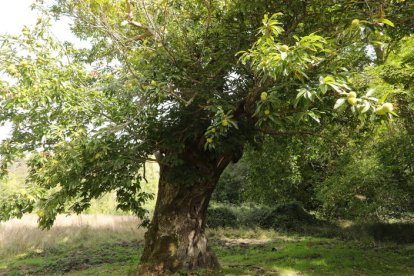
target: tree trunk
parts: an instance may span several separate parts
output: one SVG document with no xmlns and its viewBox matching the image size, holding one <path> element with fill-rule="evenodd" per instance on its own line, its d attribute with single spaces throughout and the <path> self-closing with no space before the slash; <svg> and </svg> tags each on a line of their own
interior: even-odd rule
<svg viewBox="0 0 414 276">
<path fill-rule="evenodd" d="M 215 255 L 207 245 L 207 239 L 205 234 L 206 214 L 211 195 L 222 171 L 227 164 L 220 162 L 219 166 L 214 162 L 200 164 L 189 162 L 176 167 L 171 167 L 160 164 L 160 175 L 157 201 L 153 218 L 145 237 L 145 245 L 143 254 L 141 258 L 140 275 L 164 275 L 180 271 L 187 271 L 201 268 L 214 270 L 219 268 L 219 264 Z"/>
</svg>

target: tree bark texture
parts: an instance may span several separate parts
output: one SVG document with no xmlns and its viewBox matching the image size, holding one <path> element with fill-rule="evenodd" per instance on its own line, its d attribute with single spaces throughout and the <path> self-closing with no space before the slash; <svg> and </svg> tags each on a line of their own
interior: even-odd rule
<svg viewBox="0 0 414 276">
<path fill-rule="evenodd" d="M 145 244 L 138 275 L 166 275 L 180 271 L 189 271 L 201 268 L 215 270 L 219 268 L 219 264 L 215 255 L 207 245 L 207 238 L 205 234 L 206 216 L 207 208 L 213 191 L 222 172 L 230 160 L 222 160 L 200 164 L 201 162 L 188 163 L 181 166 L 173 167 L 160 164 L 160 174 L 158 195 L 153 219 L 145 236 Z M 186 170 L 191 173 L 186 174 Z"/>
</svg>

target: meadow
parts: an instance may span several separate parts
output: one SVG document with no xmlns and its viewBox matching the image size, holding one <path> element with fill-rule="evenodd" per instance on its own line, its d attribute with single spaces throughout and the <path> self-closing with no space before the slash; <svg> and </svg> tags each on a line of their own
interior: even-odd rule
<svg viewBox="0 0 414 276">
<path fill-rule="evenodd" d="M 406 221 L 394 221 L 384 229 L 377 227 L 370 230 L 351 221 L 339 221 L 335 224 L 326 224 L 318 225 L 318 221 L 306 222 L 307 215 L 294 223 L 301 229 L 285 231 L 258 227 L 260 218 L 269 208 L 262 209 L 245 204 L 241 206 L 225 204 L 211 203 L 208 224 L 211 228 L 207 229 L 210 244 L 219 258 L 222 268 L 220 272 L 199 271 L 197 275 L 414 275 L 414 246 L 412 234 L 413 217 Z M 116 209 L 116 195 L 110 192 L 98 200 L 94 200 L 85 214 L 76 216 L 59 215 L 53 227 L 49 230 L 42 230 L 37 227 L 37 215 L 24 215 L 22 219 L 15 219 L 0 223 L 0 275 L 135 275 L 143 248 L 145 228 L 139 227 L 140 221 L 135 217 Z M 22 177 L 27 173 L 24 164 L 19 164 L 12 168 L 12 172 L 7 181 L 1 182 L 0 186 L 4 192 L 24 188 Z M 152 163 L 147 167 L 148 183 L 143 183 L 145 190 L 156 193 L 158 166 Z M 294 213 L 285 218 L 282 213 L 273 218 L 280 223 L 293 220 Z M 149 210 L 153 209 L 154 200 L 147 203 Z M 230 211 L 235 217 L 229 216 Z M 406 226 L 398 229 L 399 225 Z"/>
<path fill-rule="evenodd" d="M 217 254 L 222 266 L 221 272 L 200 271 L 197 275 L 414 275 L 414 244 L 410 243 L 401 244 L 356 238 L 352 240 L 335 237 L 318 237 L 314 235 L 298 234 L 253 228 L 219 228 L 208 230 L 210 244 Z M 139 222 L 135 217 L 124 215 L 97 215 L 59 216 L 54 226 L 48 232 L 38 229 L 36 223 L 37 218 L 33 215 L 27 215 L 19 220 L 15 219 L 0 224 L 0 275 L 134 275 L 137 269 L 140 255 L 143 247 L 144 228 L 138 228 Z"/>
</svg>

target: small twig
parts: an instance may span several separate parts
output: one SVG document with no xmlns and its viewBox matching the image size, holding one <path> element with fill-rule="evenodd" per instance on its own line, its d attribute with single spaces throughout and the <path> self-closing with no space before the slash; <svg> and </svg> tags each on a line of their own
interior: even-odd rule
<svg viewBox="0 0 414 276">
<path fill-rule="evenodd" d="M 148 181 L 146 177 L 146 164 L 144 161 L 143 166 L 143 179 L 144 179 L 147 184 L 148 182 Z"/>
</svg>

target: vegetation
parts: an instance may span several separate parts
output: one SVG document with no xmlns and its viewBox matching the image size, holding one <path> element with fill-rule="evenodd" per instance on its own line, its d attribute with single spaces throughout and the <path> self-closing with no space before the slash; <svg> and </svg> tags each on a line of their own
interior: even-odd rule
<svg viewBox="0 0 414 276">
<path fill-rule="evenodd" d="M 134 217 L 128 216 L 84 215 L 76 217 L 58 217 L 54 227 L 46 233 L 37 227 L 36 216 L 25 216 L 20 220 L 13 220 L 0 225 L 0 273 L 8 275 L 35 274 L 49 275 L 58 274 L 99 274 L 104 272 L 108 274 L 112 271 L 120 275 L 126 275 L 131 271 L 137 270 L 135 266 L 138 260 L 137 249 L 141 252 L 140 245 L 145 230 L 137 228 L 138 220 Z"/>
<path fill-rule="evenodd" d="M 239 203 L 247 201 L 262 204 L 273 205 L 295 201 L 299 202 L 309 211 L 314 211 L 328 219 L 356 219 L 385 222 L 393 218 L 398 218 L 413 211 L 414 202 L 413 159 L 413 98 L 412 81 L 412 67 L 405 61 L 411 59 L 414 41 L 411 37 L 402 40 L 399 49 L 390 54 L 389 60 L 376 68 L 368 67 L 363 78 L 358 79 L 358 85 L 368 85 L 398 101 L 400 117 L 389 126 L 382 125 L 378 126 L 367 122 L 360 124 L 355 122 L 345 113 L 340 113 L 344 120 L 337 120 L 337 125 L 326 125 L 318 129 L 318 133 L 302 133 L 296 137 L 283 136 L 266 138 L 261 146 L 251 146 L 246 149 L 243 159 L 234 166 L 230 166 L 224 173 L 213 196 L 214 200 L 221 202 Z"/>
<path fill-rule="evenodd" d="M 361 238 L 349 240 L 318 237 L 310 235 L 288 235 L 276 231 L 247 228 L 219 228 L 206 232 L 221 261 L 223 269 L 215 275 L 318 275 L 322 274 L 337 275 L 361 274 L 368 275 L 409 275 L 414 271 L 413 262 L 413 245 L 399 245 L 393 242 L 384 242 Z M 67 275 L 125 275 L 135 273 L 143 246 L 143 231 L 136 228 L 136 219 L 132 217 L 96 216 L 84 215 L 80 217 L 58 217 L 54 227 L 46 234 L 36 227 L 36 217 L 26 215 L 23 220 L 6 222 L 0 225 L 0 273 L 13 275 L 30 274 L 54 275 L 63 273 Z M 207 273 L 199 271 L 200 275 Z"/>
<path fill-rule="evenodd" d="M 0 169 L 3 176 L 17 160 L 27 159 L 28 174 L 21 189 L 5 193 L 0 200 L 0 221 L 22 216 L 26 213 L 37 213 L 41 229 L 51 229 L 59 214 L 86 213 L 95 201 L 105 196 L 116 199 L 117 210 L 134 214 L 147 229 L 141 249 L 139 274 L 162 274 L 184 273 L 201 269 L 220 270 L 214 248 L 225 264 L 233 259 L 243 263 L 243 254 L 255 252 L 255 248 L 235 249 L 231 256 L 218 249 L 219 242 L 207 245 L 208 207 L 211 199 L 229 203 L 251 202 L 260 206 L 244 221 L 269 229 L 294 230 L 306 235 L 307 225 L 332 228 L 337 219 L 357 218 L 379 223 L 402 218 L 414 211 L 413 124 L 413 21 L 414 3 L 402 0 L 331 1 L 321 0 L 312 1 L 180 0 L 175 1 L 123 0 L 57 0 L 46 3 L 40 0 L 34 5 L 44 13 L 34 27 L 25 27 L 20 35 L 5 35 L 0 38 L 0 71 L 5 77 L 0 82 L 0 123 L 12 124 L 12 135 L 0 144 Z M 323 242 L 324 237 L 298 239 L 299 250 L 287 245 L 281 259 L 272 259 L 274 263 L 311 273 L 313 268 L 335 270 L 336 263 L 323 247 L 315 246 L 321 253 L 308 253 L 307 244 Z M 54 18 L 69 17 L 73 22 L 72 30 L 79 38 L 87 40 L 90 47 L 79 49 L 69 43 L 56 41 L 48 29 Z M 262 263 L 271 258 L 269 247 L 265 246 L 241 268 L 233 267 L 233 273 L 254 269 L 258 275 L 266 269 L 272 274 L 273 265 Z M 210 224 L 225 227 L 229 220 L 238 220 L 237 213 L 224 206 L 210 210 Z M 159 168 L 158 190 L 148 183 L 148 162 L 158 162 Z M 351 249 L 335 253 L 342 258 L 349 254 L 360 256 L 359 246 L 347 241 Z M 400 260 L 393 252 L 383 254 L 405 263 L 405 250 Z M 124 262 L 130 246 L 114 261 Z M 409 264 L 393 271 L 403 274 L 410 269 Z M 253 260 L 263 266 L 249 268 Z M 85 255 L 95 254 L 92 244 Z M 333 244 L 342 246 L 334 234 Z M 276 241 L 273 245 L 277 253 L 280 246 Z M 152 204 L 157 190 L 157 202 Z M 297 257 L 307 261 L 290 260 Z M 228 166 L 242 159 L 238 165 Z"/>
</svg>

